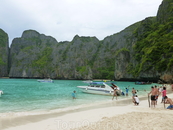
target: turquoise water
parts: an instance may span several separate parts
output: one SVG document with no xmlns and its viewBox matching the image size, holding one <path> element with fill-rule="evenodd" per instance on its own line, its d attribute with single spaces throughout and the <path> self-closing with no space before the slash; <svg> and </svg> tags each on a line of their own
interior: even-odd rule
<svg viewBox="0 0 173 130">
<path fill-rule="evenodd" d="M 17 112 L 33 111 L 48 110 L 54 110 L 66 108 L 75 106 L 82 105 L 97 103 L 103 101 L 108 101 L 113 97 L 109 96 L 97 95 L 82 93 L 79 88 L 75 86 L 87 85 L 81 81 L 77 80 L 54 80 L 54 83 L 41 83 L 37 82 L 37 79 L 0 79 L 0 88 L 4 93 L 0 98 L 0 113 Z M 121 89 L 125 90 L 126 86 L 130 86 L 129 93 L 129 99 L 131 95 L 130 91 L 131 92 L 132 87 L 133 87 L 137 90 L 139 90 L 139 95 L 146 95 L 146 93 L 144 89 L 149 91 L 151 86 L 152 85 L 135 85 L 134 82 L 115 82 L 120 88 Z M 77 99 L 75 100 L 72 99 L 71 95 L 74 90 L 78 93 L 76 93 Z M 118 97 L 119 99 L 128 97 L 123 97 Z"/>
</svg>

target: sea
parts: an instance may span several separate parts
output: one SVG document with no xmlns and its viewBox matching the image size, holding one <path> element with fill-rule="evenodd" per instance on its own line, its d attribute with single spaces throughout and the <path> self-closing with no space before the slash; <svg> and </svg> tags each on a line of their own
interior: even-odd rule
<svg viewBox="0 0 173 130">
<path fill-rule="evenodd" d="M 4 94 L 0 96 L 0 114 L 11 113 L 34 113 L 53 111 L 65 111 L 70 110 L 76 108 L 80 108 L 95 104 L 104 103 L 112 101 L 112 96 L 97 95 L 93 94 L 89 94 L 81 92 L 79 88 L 77 88 L 77 86 L 88 85 L 81 80 L 54 80 L 54 83 L 42 83 L 37 81 L 37 79 L 0 79 L 0 90 L 2 90 Z M 129 95 L 128 97 L 124 96 L 120 96 L 119 95 L 118 100 L 126 99 L 127 98 L 131 98 L 132 94 L 131 95 L 131 90 L 133 87 L 138 91 L 139 99 L 141 95 L 142 96 L 147 96 L 147 92 L 149 92 L 152 85 L 157 85 L 159 84 L 141 85 L 137 85 L 136 86 L 134 82 L 129 82 L 111 81 L 115 84 L 120 87 L 121 90 L 125 92 L 125 88 L 129 86 Z M 76 90 L 76 99 L 72 99 L 72 92 Z"/>
</svg>

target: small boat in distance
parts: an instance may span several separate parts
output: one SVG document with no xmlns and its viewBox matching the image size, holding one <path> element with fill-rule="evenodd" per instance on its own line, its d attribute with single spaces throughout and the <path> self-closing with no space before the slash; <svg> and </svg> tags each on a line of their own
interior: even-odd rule
<svg viewBox="0 0 173 130">
<path fill-rule="evenodd" d="M 83 83 L 90 83 L 94 82 L 90 80 L 87 80 L 83 81 Z"/>
<path fill-rule="evenodd" d="M 148 81 L 149 82 L 140 82 L 136 81 L 135 84 L 138 85 L 148 85 L 153 83 Z"/>
<path fill-rule="evenodd" d="M 91 84 L 90 82 L 88 86 L 78 86 L 76 87 L 80 88 L 81 91 L 85 93 L 95 94 L 104 95 L 108 95 L 112 96 L 114 94 L 114 90 L 113 87 L 110 86 L 104 82 L 92 82 Z M 117 91 L 118 89 L 117 94 L 118 96 L 121 95 L 121 92 L 119 87 L 117 87 Z"/>
<path fill-rule="evenodd" d="M 54 81 L 53 80 L 49 78 L 50 79 L 47 79 L 37 80 L 38 82 L 49 83 L 54 83 Z"/>
</svg>

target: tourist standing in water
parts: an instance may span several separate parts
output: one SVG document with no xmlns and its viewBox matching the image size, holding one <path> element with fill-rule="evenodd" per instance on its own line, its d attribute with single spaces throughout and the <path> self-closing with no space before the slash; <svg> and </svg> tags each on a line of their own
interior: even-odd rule
<svg viewBox="0 0 173 130">
<path fill-rule="evenodd" d="M 73 91 L 72 96 L 73 99 L 76 99 L 76 91 Z"/>
<path fill-rule="evenodd" d="M 126 89 L 126 96 L 128 96 L 129 87 L 127 88 Z"/>
<path fill-rule="evenodd" d="M 113 100 L 116 95 L 116 101 L 117 99 L 117 89 L 118 88 L 114 87 L 114 91 L 112 99 Z"/>
</svg>

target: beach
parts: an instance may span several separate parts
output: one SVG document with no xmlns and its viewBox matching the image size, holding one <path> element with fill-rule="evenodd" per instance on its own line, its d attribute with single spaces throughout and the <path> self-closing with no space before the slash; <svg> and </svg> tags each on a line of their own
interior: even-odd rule
<svg viewBox="0 0 173 130">
<path fill-rule="evenodd" d="M 146 92 L 146 97 L 139 97 L 140 101 L 140 105 L 136 106 L 132 103 L 130 97 L 126 100 L 124 99 L 120 101 L 118 100 L 109 101 L 108 103 L 96 105 L 81 109 L 81 108 L 68 111 L 70 112 L 58 113 L 59 114 L 54 113 L 54 114 L 47 112 L 47 114 L 24 116 L 16 118 L 16 116 L 12 115 L 9 117 L 1 117 L 1 121 L 0 128 L 3 130 L 122 130 L 126 129 L 131 130 L 168 130 L 172 130 L 173 114 L 173 110 L 167 110 L 161 102 L 161 96 L 159 97 L 158 102 L 155 108 L 149 108 L 147 94 Z M 169 98 L 173 99 L 173 92 L 169 91 L 167 95 Z M 166 107 L 170 104 L 166 104 L 165 107 Z"/>
</svg>

